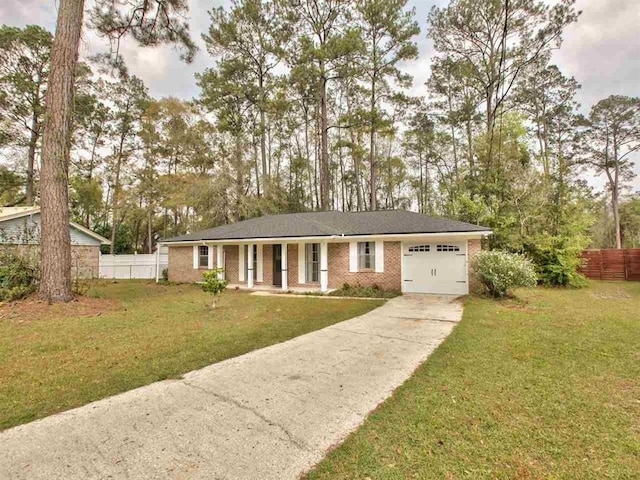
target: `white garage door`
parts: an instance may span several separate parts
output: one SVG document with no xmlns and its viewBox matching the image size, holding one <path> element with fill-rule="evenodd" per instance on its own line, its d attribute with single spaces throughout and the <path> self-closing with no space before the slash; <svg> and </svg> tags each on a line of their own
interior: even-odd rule
<svg viewBox="0 0 640 480">
<path fill-rule="evenodd" d="M 448 243 L 403 244 L 403 286 L 405 292 L 412 293 L 455 294 L 463 295 L 468 293 L 466 255 L 466 242 L 458 243 Z"/>
</svg>

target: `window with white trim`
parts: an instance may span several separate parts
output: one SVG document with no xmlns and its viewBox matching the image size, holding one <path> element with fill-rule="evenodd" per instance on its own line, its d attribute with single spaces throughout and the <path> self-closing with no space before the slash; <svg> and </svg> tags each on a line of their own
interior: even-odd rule
<svg viewBox="0 0 640 480">
<path fill-rule="evenodd" d="M 209 247 L 207 246 L 199 246 L 198 254 L 198 264 L 199 268 L 208 268 L 209 262 Z"/>
<path fill-rule="evenodd" d="M 309 243 L 305 245 L 305 265 L 306 281 L 310 283 L 315 283 L 320 281 L 320 243 Z"/>
<path fill-rule="evenodd" d="M 458 252 L 460 251 L 460 247 L 456 245 L 440 245 L 440 244 L 436 246 L 436 250 L 439 252 Z"/>
<path fill-rule="evenodd" d="M 418 245 L 411 246 L 407 249 L 410 253 L 419 252 L 430 252 L 430 245 L 426 244 L 428 245 Z"/>
<path fill-rule="evenodd" d="M 375 270 L 375 242 L 358 242 L 358 271 Z"/>
</svg>

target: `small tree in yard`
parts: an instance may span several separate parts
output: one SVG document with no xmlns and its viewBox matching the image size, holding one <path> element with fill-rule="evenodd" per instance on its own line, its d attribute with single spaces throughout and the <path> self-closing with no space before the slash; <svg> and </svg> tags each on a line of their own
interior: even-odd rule
<svg viewBox="0 0 640 480">
<path fill-rule="evenodd" d="M 473 274 L 491 296 L 498 298 L 506 296 L 511 289 L 518 287 L 534 287 L 537 283 L 537 279 L 534 266 L 527 258 L 522 255 L 509 253 L 502 251 L 495 250 L 493 251 L 484 251 L 477 254 L 472 261 Z"/>
<path fill-rule="evenodd" d="M 222 272 L 223 274 L 223 268 L 218 268 L 203 273 L 203 281 L 202 287 L 203 291 L 213 294 L 212 308 L 216 308 L 217 304 L 218 295 L 225 290 L 228 284 L 227 280 L 223 279 Z"/>
</svg>

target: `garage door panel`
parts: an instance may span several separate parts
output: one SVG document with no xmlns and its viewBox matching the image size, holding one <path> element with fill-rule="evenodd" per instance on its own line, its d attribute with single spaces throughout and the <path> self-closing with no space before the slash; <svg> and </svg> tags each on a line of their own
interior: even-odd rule
<svg viewBox="0 0 640 480">
<path fill-rule="evenodd" d="M 459 294 L 467 294 L 467 286 L 466 243 L 448 243 L 418 244 L 408 244 L 403 247 L 403 281 L 404 291 L 410 293 Z"/>
</svg>

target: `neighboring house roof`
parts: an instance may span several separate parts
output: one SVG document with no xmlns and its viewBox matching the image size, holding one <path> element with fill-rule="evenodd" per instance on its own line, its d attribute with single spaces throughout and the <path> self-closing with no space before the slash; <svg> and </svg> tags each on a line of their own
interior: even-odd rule
<svg viewBox="0 0 640 480">
<path fill-rule="evenodd" d="M 10 220 L 32 215 L 40 214 L 40 207 L 34 206 L 28 207 L 0 207 L 0 223 Z M 110 245 L 111 241 L 87 228 L 74 222 L 70 221 L 70 227 L 75 229 L 98 241 L 102 244 Z"/>
<path fill-rule="evenodd" d="M 0 222 L 5 221 L 11 219 L 33 214 L 39 212 L 40 208 L 38 207 L 29 206 L 29 207 L 22 206 L 20 207 L 0 207 Z"/>
<path fill-rule="evenodd" d="M 383 235 L 431 233 L 491 232 L 489 228 L 458 221 L 439 218 L 402 210 L 390 210 L 388 211 L 354 212 L 315 212 L 269 215 L 163 240 L 168 243 L 207 240 L 230 240 L 241 239 L 340 236 Z"/>
</svg>

